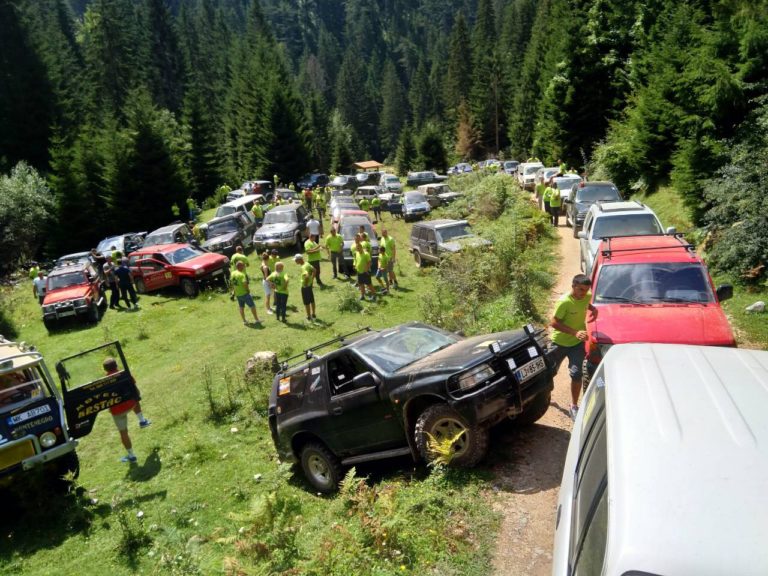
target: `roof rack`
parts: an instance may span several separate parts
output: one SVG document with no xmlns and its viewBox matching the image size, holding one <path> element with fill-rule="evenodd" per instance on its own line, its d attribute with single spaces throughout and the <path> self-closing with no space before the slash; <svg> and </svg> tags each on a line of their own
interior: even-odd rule
<svg viewBox="0 0 768 576">
<path fill-rule="evenodd" d="M 318 357 L 314 352 L 338 342 L 343 342 L 349 337 L 360 333 L 373 331 L 369 326 L 344 334 L 310 348 L 306 349 L 303 353 L 295 355 L 284 360 L 280 364 L 281 371 L 285 371 L 294 366 L 300 365 L 306 361 L 308 361 Z M 290 362 L 297 359 L 301 359 L 297 362 L 292 363 Z"/>
<path fill-rule="evenodd" d="M 611 208 L 615 207 L 615 205 L 619 203 L 615 201 L 605 201 L 599 200 L 595 202 L 595 203 L 600 211 L 604 211 L 604 205 L 607 205 Z M 636 204 L 636 207 L 630 208 L 622 208 L 622 210 L 642 209 L 647 207 L 646 205 L 636 200 L 630 200 L 628 201 L 624 201 L 621 203 L 632 203 Z"/>
<path fill-rule="evenodd" d="M 646 251 L 649 250 L 664 250 L 676 247 L 672 246 L 650 246 L 646 247 L 640 246 L 631 248 L 613 249 L 611 247 L 611 240 L 619 237 L 604 237 L 601 240 L 607 243 L 607 247 L 601 250 L 602 257 L 610 258 L 613 253 L 626 252 Z M 653 237 L 673 237 L 679 241 L 679 247 L 685 249 L 690 252 L 694 252 L 695 246 L 683 240 L 683 233 L 676 233 L 672 235 L 666 234 L 643 235 L 642 237 L 652 236 Z"/>
</svg>

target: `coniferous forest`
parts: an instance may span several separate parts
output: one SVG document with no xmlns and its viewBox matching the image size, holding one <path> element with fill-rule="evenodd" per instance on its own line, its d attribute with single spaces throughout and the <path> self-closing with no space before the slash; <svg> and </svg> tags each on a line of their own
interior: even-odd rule
<svg viewBox="0 0 768 576">
<path fill-rule="evenodd" d="M 442 170 L 452 161 L 538 156 L 550 164 L 560 159 L 593 177 L 611 178 L 626 195 L 670 185 L 683 197 L 697 227 L 718 241 L 712 261 L 722 269 L 760 279 L 768 253 L 766 202 L 768 39 L 767 0 L 237 0 L 0 0 L 0 171 L 4 180 L 0 221 L 4 237 L 3 263 L 38 254 L 84 249 L 111 232 L 152 229 L 174 218 L 174 205 L 185 215 L 187 197 L 200 203 L 224 182 L 237 187 L 243 180 L 261 178 L 294 181 L 307 171 L 347 172 L 352 162 L 372 157 L 404 169 L 421 167 Z M 24 236 L 10 221 L 17 207 L 9 199 L 39 203 L 44 209 L 33 221 L 40 234 Z"/>
</svg>

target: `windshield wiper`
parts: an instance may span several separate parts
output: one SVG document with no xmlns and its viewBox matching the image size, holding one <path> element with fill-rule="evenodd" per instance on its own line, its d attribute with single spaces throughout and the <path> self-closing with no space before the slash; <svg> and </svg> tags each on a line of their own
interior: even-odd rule
<svg viewBox="0 0 768 576">
<path fill-rule="evenodd" d="M 676 303 L 699 304 L 703 304 L 707 303 L 697 299 L 696 300 L 684 298 L 666 297 L 657 296 L 655 297 L 649 297 L 650 300 L 659 301 L 665 303 Z"/>
<path fill-rule="evenodd" d="M 640 304 L 644 303 L 638 300 L 620 296 L 601 295 L 597 297 L 597 301 L 604 301 L 619 302 L 636 304 Z"/>
</svg>

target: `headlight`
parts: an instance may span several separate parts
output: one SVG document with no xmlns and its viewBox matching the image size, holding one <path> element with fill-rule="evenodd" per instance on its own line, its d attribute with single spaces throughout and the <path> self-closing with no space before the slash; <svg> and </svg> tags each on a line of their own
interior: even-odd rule
<svg viewBox="0 0 768 576">
<path fill-rule="evenodd" d="M 205 274 L 205 269 L 201 267 L 195 269 L 195 275 L 198 276 Z"/>
<path fill-rule="evenodd" d="M 486 364 L 482 364 L 459 377 L 458 383 L 461 390 L 465 391 L 470 389 L 490 378 L 494 375 L 494 372 L 490 365 Z"/>
<path fill-rule="evenodd" d="M 76 299 L 74 302 L 74 306 L 77 307 L 81 307 L 86 306 L 86 300 L 83 298 L 79 298 L 81 299 Z"/>
<path fill-rule="evenodd" d="M 55 312 L 55 306 L 53 305 L 47 305 L 43 307 L 44 314 L 45 313 L 51 313 Z"/>
<path fill-rule="evenodd" d="M 45 448 L 49 448 L 55 445 L 57 440 L 56 436 L 53 432 L 47 431 L 40 435 L 39 439 L 41 446 Z"/>
</svg>

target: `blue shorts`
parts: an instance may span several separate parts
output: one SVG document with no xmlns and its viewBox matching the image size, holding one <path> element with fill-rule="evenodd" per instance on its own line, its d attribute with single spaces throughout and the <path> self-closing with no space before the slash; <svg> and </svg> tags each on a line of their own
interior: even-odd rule
<svg viewBox="0 0 768 576">
<path fill-rule="evenodd" d="M 255 305 L 251 294 L 247 294 L 242 296 L 237 296 L 237 300 L 240 308 L 248 307 L 251 308 L 255 307 Z"/>
<path fill-rule="evenodd" d="M 572 380 L 580 380 L 582 376 L 582 368 L 585 357 L 585 344 L 582 342 L 574 346 L 565 346 L 557 345 L 553 343 L 550 348 L 550 357 L 555 363 L 555 373 L 563 360 L 568 357 L 568 366 L 569 374 Z"/>
</svg>

